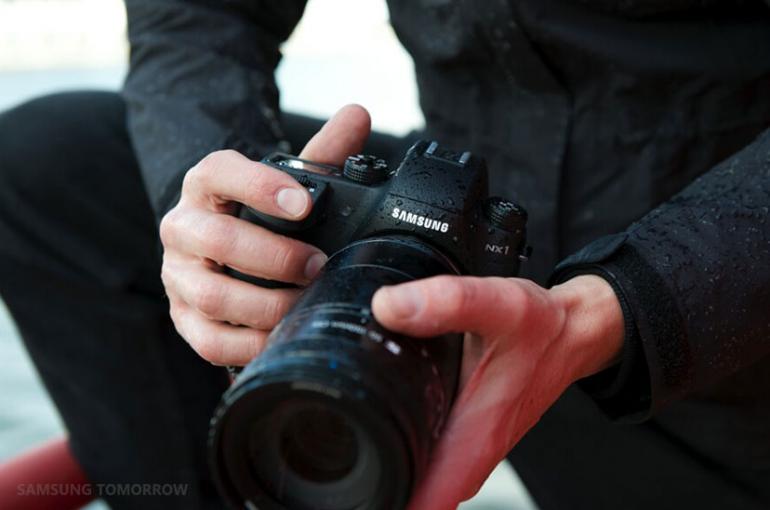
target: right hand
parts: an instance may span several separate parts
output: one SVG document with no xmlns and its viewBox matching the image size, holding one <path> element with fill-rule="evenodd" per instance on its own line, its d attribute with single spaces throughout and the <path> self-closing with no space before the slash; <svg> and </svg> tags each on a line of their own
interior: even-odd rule
<svg viewBox="0 0 770 510">
<path fill-rule="evenodd" d="M 300 184 L 287 174 L 251 160 L 234 151 L 218 151 L 207 156 L 186 174 L 179 203 L 165 215 L 160 224 L 160 235 L 164 250 L 161 276 L 170 302 L 170 314 L 177 330 L 200 356 L 217 365 L 244 365 L 261 352 L 269 333 L 296 300 L 299 289 L 268 289 L 238 280 L 224 273 L 225 266 L 261 278 L 304 286 L 314 278 L 326 261 L 326 255 L 315 247 L 275 233 L 234 216 L 239 202 L 263 213 L 289 220 L 300 220 L 308 215 L 312 206 L 309 194 Z M 360 106 L 351 105 L 342 108 L 308 143 L 299 157 L 338 166 L 350 155 L 361 151 L 370 129 L 369 113 Z"/>
</svg>

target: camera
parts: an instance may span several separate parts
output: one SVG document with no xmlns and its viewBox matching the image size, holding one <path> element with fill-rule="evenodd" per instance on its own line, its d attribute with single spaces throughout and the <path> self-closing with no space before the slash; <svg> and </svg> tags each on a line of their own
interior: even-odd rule
<svg viewBox="0 0 770 510">
<path fill-rule="evenodd" d="M 239 216 L 274 231 L 314 245 L 332 255 L 319 276 L 311 283 L 269 337 L 267 349 L 244 368 L 224 396 L 211 423 L 209 449 L 211 468 L 220 491 L 232 508 L 312 510 L 390 510 L 405 507 L 415 485 L 426 472 L 431 451 L 447 419 L 458 386 L 463 336 L 460 332 L 430 339 L 413 339 L 384 329 L 373 317 L 369 303 L 378 287 L 439 275 L 515 276 L 526 255 L 526 211 L 509 200 L 488 196 L 487 171 L 484 160 L 470 153 L 443 149 L 437 142 L 417 141 L 393 172 L 383 160 L 367 155 L 350 156 L 342 169 L 276 152 L 262 162 L 289 174 L 306 188 L 313 200 L 312 212 L 303 221 L 291 222 L 271 217 L 243 206 Z"/>
</svg>

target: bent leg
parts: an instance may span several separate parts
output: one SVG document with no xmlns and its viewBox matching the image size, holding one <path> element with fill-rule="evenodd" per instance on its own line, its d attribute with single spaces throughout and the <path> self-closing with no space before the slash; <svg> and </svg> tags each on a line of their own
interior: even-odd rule
<svg viewBox="0 0 770 510">
<path fill-rule="evenodd" d="M 117 94 L 88 92 L 53 95 L 30 102 L 0 115 L 0 292 L 19 327 L 27 348 L 68 429 L 74 454 L 94 483 L 185 484 L 186 498 L 118 496 L 106 499 L 114 509 L 219 508 L 219 503 L 209 479 L 205 453 L 207 430 L 212 411 L 227 384 L 225 373 L 201 360 L 174 331 L 159 276 L 161 259 L 156 226 L 125 128 L 124 104 Z"/>
</svg>

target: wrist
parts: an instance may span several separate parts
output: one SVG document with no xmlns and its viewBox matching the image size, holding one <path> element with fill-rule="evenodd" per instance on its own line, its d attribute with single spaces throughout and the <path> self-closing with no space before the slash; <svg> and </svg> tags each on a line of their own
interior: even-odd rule
<svg viewBox="0 0 770 510">
<path fill-rule="evenodd" d="M 571 366 L 571 377 L 573 381 L 592 375 L 611 366 L 620 359 L 624 340 L 624 320 L 622 310 L 615 292 L 606 280 L 597 275 L 580 275 L 552 288 L 549 292 L 565 312 L 565 321 L 561 336 L 568 355 L 567 359 Z"/>
</svg>

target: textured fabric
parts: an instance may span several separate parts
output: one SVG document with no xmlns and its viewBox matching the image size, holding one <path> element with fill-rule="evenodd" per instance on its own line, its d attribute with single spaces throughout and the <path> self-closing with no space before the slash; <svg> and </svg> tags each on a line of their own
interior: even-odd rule
<svg viewBox="0 0 770 510">
<path fill-rule="evenodd" d="M 587 8 L 615 14 L 626 17 L 647 18 L 675 13 L 687 13 L 687 11 L 701 10 L 705 8 L 715 8 L 726 5 L 732 8 L 755 4 L 757 0 L 734 0 L 728 3 L 723 0 L 573 0 L 573 2 L 581 4 Z"/>
<path fill-rule="evenodd" d="M 130 71 L 123 90 L 130 109 L 129 127 L 151 202 L 159 219 L 176 201 L 184 173 L 207 154 L 219 149 L 232 148 L 256 159 L 278 148 L 288 149 L 278 118 L 278 94 L 272 74 L 280 58 L 278 45 L 286 39 L 303 12 L 305 2 L 284 0 L 280 1 L 126 0 L 131 48 Z"/>
<path fill-rule="evenodd" d="M 591 272 L 598 267 L 607 272 L 606 276 L 622 289 L 621 298 L 634 312 L 633 322 L 637 326 L 647 362 L 653 402 L 658 409 L 670 401 L 697 391 L 706 391 L 710 385 L 765 358 L 770 350 L 770 319 L 766 316 L 770 299 L 770 273 L 767 269 L 770 250 L 770 133 L 766 133 L 753 144 L 703 176 L 631 227 L 626 235 L 607 238 L 616 240 L 611 251 L 605 250 L 606 240 L 596 241 L 559 265 L 554 277 L 558 282 L 580 272 Z M 766 387 L 754 384 L 739 388 L 723 387 L 719 392 L 738 393 L 745 404 L 766 401 Z M 615 402 L 607 410 L 618 414 L 639 403 L 632 398 L 618 401 L 611 395 Z M 648 407 L 643 417 L 656 410 Z"/>
</svg>

